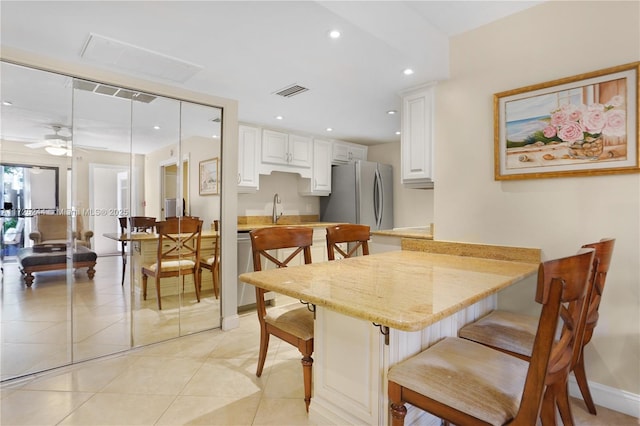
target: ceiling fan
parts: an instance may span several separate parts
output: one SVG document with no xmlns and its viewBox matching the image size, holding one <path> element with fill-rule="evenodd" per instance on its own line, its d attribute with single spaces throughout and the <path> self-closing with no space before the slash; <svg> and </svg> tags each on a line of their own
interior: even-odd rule
<svg viewBox="0 0 640 426">
<path fill-rule="evenodd" d="M 44 141 L 27 144 L 26 146 L 33 149 L 44 148 L 49 154 L 57 156 L 62 156 L 64 155 L 71 156 L 71 143 L 72 137 L 70 136 L 61 135 L 60 132 L 63 126 L 57 125 L 53 125 L 52 128 L 54 133 L 45 135 L 44 136 Z"/>
</svg>

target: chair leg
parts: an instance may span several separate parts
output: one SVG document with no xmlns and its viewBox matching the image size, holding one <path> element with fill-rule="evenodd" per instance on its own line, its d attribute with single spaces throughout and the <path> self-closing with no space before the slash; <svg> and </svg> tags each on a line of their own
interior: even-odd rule
<svg viewBox="0 0 640 426">
<path fill-rule="evenodd" d="M 200 290 L 201 284 L 200 277 L 201 279 L 201 274 L 199 274 L 197 270 L 195 271 L 194 272 L 194 283 L 195 291 L 197 299 L 197 302 L 200 303 Z M 184 276 L 183 279 L 184 281 Z"/>
<path fill-rule="evenodd" d="M 217 265 L 216 264 L 216 268 L 212 268 L 212 276 L 214 291 L 215 298 L 218 299 L 219 297 L 219 269 Z"/>
<path fill-rule="evenodd" d="M 155 279 L 157 295 L 158 303 L 158 309 L 161 310 L 161 304 L 160 285 L 160 279 L 157 275 L 155 278 Z"/>
<path fill-rule="evenodd" d="M 549 385 L 546 389 L 543 397 L 542 406 L 540 413 L 540 418 L 542 426 L 556 426 L 556 411 L 555 394 L 553 389 L 553 385 Z"/>
<path fill-rule="evenodd" d="M 144 274 L 142 276 L 142 284 L 143 296 L 143 300 L 146 300 L 147 296 L 147 284 L 148 276 Z"/>
<path fill-rule="evenodd" d="M 122 277 L 121 286 L 124 286 L 126 267 L 127 260 L 126 259 L 126 254 L 123 250 L 122 255 Z"/>
<path fill-rule="evenodd" d="M 259 354 L 259 358 L 256 373 L 256 377 L 260 377 L 262 373 L 266 358 L 270 336 L 265 327 L 261 325 L 260 347 Z"/>
<path fill-rule="evenodd" d="M 596 407 L 592 398 L 588 384 L 584 362 L 584 348 L 581 353 L 577 363 L 574 368 L 574 374 L 578 385 L 588 410 L 590 414 L 597 415 Z"/>
<path fill-rule="evenodd" d="M 301 361 L 303 369 L 304 386 L 306 411 L 308 412 L 311 399 L 312 379 L 312 370 L 313 360 L 310 354 L 303 354 L 303 357 Z"/>
<path fill-rule="evenodd" d="M 390 418 L 392 426 L 403 426 L 407 410 L 401 399 L 401 386 L 394 382 L 389 381 L 388 386 L 388 392 L 390 404 Z"/>
<path fill-rule="evenodd" d="M 564 386 L 558 386 L 559 392 L 556 396 L 556 403 L 564 426 L 573 426 L 573 418 L 570 406 L 569 398 L 568 385 L 566 381 Z"/>
</svg>

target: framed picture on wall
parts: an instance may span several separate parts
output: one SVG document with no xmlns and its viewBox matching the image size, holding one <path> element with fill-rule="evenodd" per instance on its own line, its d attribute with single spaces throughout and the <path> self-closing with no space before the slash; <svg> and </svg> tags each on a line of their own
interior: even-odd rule
<svg viewBox="0 0 640 426">
<path fill-rule="evenodd" d="M 207 160 L 200 161 L 199 166 L 199 195 L 217 195 L 219 192 L 218 165 L 218 157 Z"/>
<path fill-rule="evenodd" d="M 496 180 L 525 179 L 571 176 L 583 176 L 640 172 L 639 158 L 638 109 L 638 78 L 640 62 L 610 68 L 494 94 L 494 176 Z"/>
</svg>

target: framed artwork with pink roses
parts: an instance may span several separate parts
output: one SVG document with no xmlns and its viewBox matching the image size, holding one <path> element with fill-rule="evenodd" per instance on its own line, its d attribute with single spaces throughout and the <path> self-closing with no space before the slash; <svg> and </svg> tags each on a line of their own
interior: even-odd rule
<svg viewBox="0 0 640 426">
<path fill-rule="evenodd" d="M 638 113 L 639 81 L 640 61 L 601 70 L 494 94 L 494 175 L 496 180 L 527 179 L 572 176 L 585 176 L 640 172 L 640 160 L 638 124 L 640 120 Z"/>
</svg>

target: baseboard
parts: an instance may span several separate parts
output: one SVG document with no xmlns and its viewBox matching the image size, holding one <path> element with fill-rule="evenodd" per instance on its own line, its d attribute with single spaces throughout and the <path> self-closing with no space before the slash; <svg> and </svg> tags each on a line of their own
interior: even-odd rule
<svg viewBox="0 0 640 426">
<path fill-rule="evenodd" d="M 223 317 L 221 327 L 223 331 L 226 331 L 239 327 L 240 323 L 240 318 L 238 314 Z"/>
<path fill-rule="evenodd" d="M 592 382 L 589 382 L 589 387 L 593 399 L 596 405 L 600 406 L 638 418 L 640 418 L 640 395 Z M 569 395 L 579 399 L 583 399 L 574 376 L 570 376 L 569 381 Z"/>
</svg>

